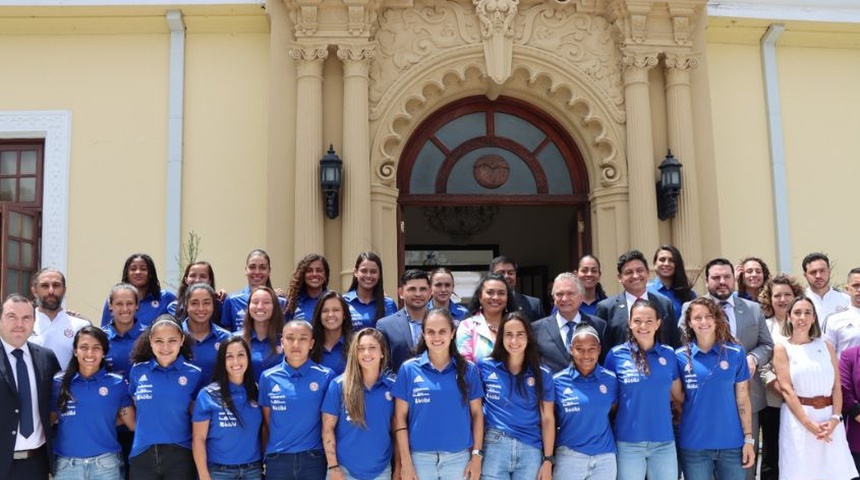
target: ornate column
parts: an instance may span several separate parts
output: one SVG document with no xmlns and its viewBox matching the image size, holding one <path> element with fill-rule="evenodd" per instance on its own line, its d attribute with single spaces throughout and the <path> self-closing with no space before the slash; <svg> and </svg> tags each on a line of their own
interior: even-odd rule
<svg viewBox="0 0 860 480">
<path fill-rule="evenodd" d="M 358 253 L 372 249 L 370 161 L 369 101 L 368 97 L 369 79 L 368 74 L 374 51 L 371 44 L 339 45 L 337 52 L 338 58 L 343 62 L 344 80 L 343 107 L 343 145 L 342 150 L 344 187 L 343 192 L 341 286 L 346 289 L 351 279 L 354 261 Z"/>
<path fill-rule="evenodd" d="M 306 46 L 302 45 L 291 48 L 290 53 L 297 66 L 296 124 L 295 179 L 294 262 L 311 252 L 324 252 L 322 195 L 319 182 L 319 161 L 324 151 L 322 135 L 322 79 L 323 63 L 329 54 L 326 45 Z"/>
<path fill-rule="evenodd" d="M 702 264 L 702 254 L 700 240 L 700 225 L 694 136 L 693 131 L 693 118 L 690 76 L 690 70 L 698 67 L 698 56 L 686 53 L 667 52 L 665 57 L 666 77 L 666 93 L 669 147 L 673 153 L 682 163 L 682 182 L 683 188 L 680 196 L 678 213 L 672 221 L 672 242 L 682 253 L 689 268 L 697 267 Z"/>
<path fill-rule="evenodd" d="M 627 161 L 628 165 L 630 237 L 631 247 L 647 253 L 654 251 L 658 245 L 659 240 L 655 185 L 655 170 L 649 87 L 649 70 L 658 64 L 658 53 L 654 51 L 633 51 L 626 49 L 623 55 L 625 104 L 627 119 Z"/>
</svg>

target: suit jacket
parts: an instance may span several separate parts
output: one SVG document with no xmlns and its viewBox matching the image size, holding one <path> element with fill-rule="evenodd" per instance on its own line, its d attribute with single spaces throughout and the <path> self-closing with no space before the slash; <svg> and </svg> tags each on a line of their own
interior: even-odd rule
<svg viewBox="0 0 860 480">
<path fill-rule="evenodd" d="M 386 338 L 390 352 L 390 366 L 396 373 L 405 361 L 415 356 L 415 347 L 417 346 L 413 341 L 412 332 L 409 323 L 409 318 L 404 308 L 391 315 L 381 318 L 377 323 L 376 328 L 382 332 Z"/>
<path fill-rule="evenodd" d="M 607 352 L 613 347 L 627 341 L 629 328 L 628 324 L 630 316 L 625 291 L 615 296 L 607 298 L 598 303 L 596 316 L 604 319 L 607 323 L 604 339 L 603 351 Z M 676 348 L 681 346 L 681 337 L 671 300 L 660 294 L 648 292 L 648 299 L 656 307 L 661 324 L 658 333 L 660 343 Z"/>
<path fill-rule="evenodd" d="M 544 317 L 545 313 L 540 299 L 519 293 L 516 294 L 516 299 L 520 308 L 530 321 L 534 322 Z"/>
<path fill-rule="evenodd" d="M 555 315 L 551 315 L 533 323 L 532 328 L 541 358 L 542 363 L 555 373 L 571 365 L 572 358 L 569 351 L 566 347 Z M 590 325 L 596 329 L 602 345 L 606 326 L 606 322 L 599 318 L 586 314 L 580 313 L 582 322 Z M 605 356 L 606 351 L 602 351 L 601 357 Z"/>
<path fill-rule="evenodd" d="M 762 366 L 771 361 L 773 353 L 773 340 L 760 307 L 757 303 L 735 296 L 733 300 L 737 331 L 736 340 L 744 348 L 747 354 L 755 357 L 757 365 Z M 760 376 L 752 372 L 749 389 L 752 412 L 757 412 L 767 406 L 766 399 L 765 387 Z M 684 313 L 689 307 L 690 302 L 686 302 L 682 308 L 681 322 L 683 322 Z M 704 296 L 719 304 L 720 301 L 709 294 Z"/>
<path fill-rule="evenodd" d="M 11 365 L 4 348 L 0 347 L 0 393 L 0 423 L 0 431 L 5 432 L 0 437 L 0 478 L 10 478 L 10 473 L 12 466 L 16 436 L 7 433 L 17 431 L 19 426 L 19 413 L 20 406 L 14 374 Z M 41 421 L 45 432 L 47 453 L 46 460 L 50 461 L 51 451 L 52 431 L 50 417 L 50 405 L 53 376 L 61 369 L 54 353 L 49 349 L 28 342 L 35 372 L 38 401 L 34 408 L 38 408 Z"/>
</svg>

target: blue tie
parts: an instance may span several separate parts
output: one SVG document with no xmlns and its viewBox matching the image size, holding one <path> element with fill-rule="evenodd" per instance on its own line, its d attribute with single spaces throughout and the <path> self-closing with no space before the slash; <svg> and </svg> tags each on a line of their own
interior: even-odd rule
<svg viewBox="0 0 860 480">
<path fill-rule="evenodd" d="M 30 381 L 27 366 L 23 358 L 24 352 L 20 349 L 16 349 L 11 352 L 16 357 L 16 368 L 19 400 L 20 404 L 20 427 L 19 432 L 24 438 L 28 438 L 34 432 L 32 402 L 30 387 Z"/>
<path fill-rule="evenodd" d="M 567 323 L 567 327 L 568 329 L 566 333 L 566 338 L 567 342 L 566 342 L 568 350 L 569 351 L 571 346 L 575 328 L 576 328 L 576 323 L 572 321 L 568 321 Z"/>
</svg>

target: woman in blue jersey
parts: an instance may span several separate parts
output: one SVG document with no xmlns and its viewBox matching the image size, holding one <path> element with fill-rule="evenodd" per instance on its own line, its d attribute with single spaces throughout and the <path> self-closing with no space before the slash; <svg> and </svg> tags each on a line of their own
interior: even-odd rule
<svg viewBox="0 0 860 480">
<path fill-rule="evenodd" d="M 515 479 L 529 479 L 548 480 L 552 478 L 553 455 L 555 439 L 554 392 L 551 372 L 539 364 L 539 354 L 529 321 L 521 311 L 506 314 L 500 325 L 497 340 L 490 356 L 479 361 L 478 365 L 485 393 L 483 405 L 485 427 L 483 444 L 485 452 L 482 469 L 482 479 L 488 480 Z"/>
<path fill-rule="evenodd" d="M 464 319 L 468 316 L 468 309 L 464 306 L 454 302 L 451 297 L 454 293 L 454 280 L 453 273 L 448 269 L 444 267 L 440 267 L 430 272 L 431 298 L 427 305 L 428 311 L 437 308 L 445 308 L 449 310 L 456 323 Z"/>
<path fill-rule="evenodd" d="M 378 320 L 386 316 L 393 314 L 397 311 L 397 306 L 393 299 L 384 294 L 384 288 L 383 271 L 381 259 L 378 255 L 372 252 L 364 252 L 359 254 L 354 267 L 352 282 L 344 297 L 351 307 L 358 313 L 357 318 L 353 318 L 354 325 L 356 330 L 367 327 L 375 327 Z"/>
<path fill-rule="evenodd" d="M 583 299 L 579 311 L 586 314 L 592 315 L 596 315 L 597 308 L 597 304 L 608 297 L 600 282 L 602 274 L 601 265 L 597 257 L 590 255 L 584 255 L 579 261 L 577 267 L 576 274 L 583 286 Z"/>
<path fill-rule="evenodd" d="M 555 374 L 553 378 L 555 391 L 555 406 L 558 429 L 556 436 L 555 463 L 553 478 L 557 480 L 615 480 L 617 471 L 616 458 L 616 448 L 609 417 L 617 405 L 618 384 L 615 375 L 598 364 L 601 346 L 597 332 L 591 325 L 581 324 L 574 332 L 570 347 L 573 364 Z"/>
<path fill-rule="evenodd" d="M 173 293 L 162 289 L 153 259 L 147 254 L 135 253 L 128 257 L 123 268 L 121 282 L 131 284 L 136 287 L 139 301 L 139 306 L 136 317 L 143 325 L 148 326 L 160 315 L 167 313 L 168 305 L 177 298 Z M 111 319 L 109 299 L 104 305 L 101 324 L 103 326 L 107 325 Z"/>
<path fill-rule="evenodd" d="M 222 327 L 233 332 L 242 332 L 245 317 L 251 292 L 254 288 L 262 286 L 272 288 L 270 276 L 271 272 L 271 263 L 269 255 L 263 249 L 253 249 L 246 258 L 245 275 L 247 279 L 247 286 L 243 289 L 227 296 L 223 302 L 220 319 Z"/>
<path fill-rule="evenodd" d="M 321 296 L 314 310 L 312 320 L 314 345 L 311 351 L 311 359 L 315 362 L 331 369 L 336 376 L 344 373 L 347 363 L 347 353 L 349 349 L 353 328 L 349 306 L 344 297 L 334 291 L 328 291 Z"/>
<path fill-rule="evenodd" d="M 168 305 L 168 312 L 180 321 L 184 320 L 187 316 L 187 307 L 185 300 L 188 288 L 197 283 L 203 283 L 207 284 L 216 290 L 214 269 L 208 261 L 196 261 L 187 265 L 182 277 L 183 279 L 177 291 L 177 299 Z M 226 296 L 225 290 L 220 290 L 217 294 L 214 306 L 213 320 L 217 325 L 221 325 L 220 319 L 222 307 L 222 301 Z"/>
<path fill-rule="evenodd" d="M 235 336 L 221 343 L 218 352 L 212 382 L 200 391 L 195 402 L 192 418 L 192 449 L 199 480 L 260 480 L 262 476 L 262 463 L 261 433 L 262 413 L 257 403 L 258 389 L 250 365 L 250 347 L 241 337 Z"/>
<path fill-rule="evenodd" d="M 129 391 L 135 403 L 137 415 L 137 427 L 130 457 L 130 477 L 135 480 L 193 480 L 196 475 L 191 450 L 191 407 L 201 381 L 201 370 L 187 361 L 192 357 L 190 342 L 181 327 L 172 316 L 166 314 L 159 317 L 138 340 L 132 353 L 132 358 L 135 363 L 129 374 Z"/>
<path fill-rule="evenodd" d="M 134 429 L 135 414 L 125 379 L 120 375 L 106 372 L 105 355 L 110 349 L 106 333 L 94 326 L 86 326 L 77 332 L 73 341 L 73 356 L 65 372 L 55 375 L 52 396 L 52 420 L 58 423 L 53 448 L 55 463 L 54 480 L 120 480 L 123 462 L 116 428 L 117 418 L 130 429 Z"/>
<path fill-rule="evenodd" d="M 334 377 L 331 370 L 312 361 L 309 356 L 313 343 L 311 324 L 304 320 L 291 320 L 284 326 L 281 340 L 284 352 L 284 360 L 280 364 L 265 371 L 259 381 L 259 401 L 263 415 L 263 438 L 267 478 L 274 480 L 323 480 L 326 475 L 326 461 L 321 438 L 322 421 L 320 412 L 324 397 L 330 382 Z"/>
<path fill-rule="evenodd" d="M 327 462 L 328 479 L 333 480 L 390 480 L 393 449 L 391 430 L 394 406 L 391 390 L 394 383 L 394 375 L 388 371 L 388 348 L 384 335 L 376 329 L 366 328 L 357 333 L 349 348 L 348 362 L 344 374 L 334 379 L 330 384 L 322 406 L 322 436 Z"/>
<path fill-rule="evenodd" d="M 617 448 L 618 480 L 642 480 L 646 478 L 661 479 L 674 479 L 678 477 L 677 457 L 672 420 L 671 399 L 679 403 L 683 401 L 683 392 L 678 370 L 677 360 L 673 348 L 658 343 L 657 334 L 661 323 L 656 308 L 647 300 L 637 300 L 631 307 L 628 328 L 628 341 L 611 349 L 605 360 L 604 367 L 615 374 L 619 382 L 620 396 L 614 430 Z"/>
<path fill-rule="evenodd" d="M 330 274 L 330 267 L 324 256 L 317 254 L 308 254 L 299 261 L 294 272 L 286 297 L 285 318 L 310 320 L 319 297 L 326 291 Z"/>
<path fill-rule="evenodd" d="M 247 307 L 247 321 L 243 322 L 242 338 L 249 344 L 251 352 L 251 367 L 254 378 L 257 382 L 264 371 L 282 362 L 284 353 L 280 340 L 284 324 L 282 311 L 275 291 L 269 287 L 259 286 L 251 290 Z"/>
<path fill-rule="evenodd" d="M 230 332 L 220 327 L 214 322 L 215 308 L 217 301 L 217 294 L 211 286 L 205 283 L 197 283 L 186 289 L 183 301 L 187 315 L 186 319 L 182 323 L 183 330 L 189 333 L 193 355 L 192 363 L 200 368 L 204 384 L 211 380 L 216 361 L 219 345 L 231 336 Z"/>
<path fill-rule="evenodd" d="M 401 479 L 406 480 L 456 479 L 477 480 L 481 474 L 483 434 L 482 388 L 477 367 L 463 358 L 454 344 L 454 321 L 447 309 L 434 309 L 428 313 L 422 324 L 422 335 L 417 346 L 416 357 L 404 362 L 400 369 L 392 393 L 395 398 L 395 435 L 401 462 Z"/>
<path fill-rule="evenodd" d="M 691 288 L 687 275 L 683 258 L 680 251 L 674 245 L 664 244 L 659 247 L 653 256 L 653 260 L 656 276 L 649 282 L 647 287 L 649 292 L 661 294 L 671 300 L 674 308 L 676 324 L 680 318 L 683 304 L 695 298 L 696 294 Z"/>
<path fill-rule="evenodd" d="M 105 358 L 109 371 L 120 374 L 126 379 L 131 366 L 130 356 L 133 346 L 137 339 L 147 328 L 134 318 L 138 308 L 137 290 L 132 284 L 120 283 L 111 288 L 109 300 L 111 315 L 111 322 L 101 328 L 107 333 L 110 348 Z"/>
<path fill-rule="evenodd" d="M 749 369 L 743 347 L 735 343 L 722 310 L 716 303 L 708 298 L 701 297 L 692 301 L 682 317 L 685 346 L 678 348 L 676 352 L 685 393 L 678 438 L 682 470 L 685 480 L 741 480 L 745 478 L 744 468 L 754 467 L 755 458 L 749 394 Z"/>
</svg>

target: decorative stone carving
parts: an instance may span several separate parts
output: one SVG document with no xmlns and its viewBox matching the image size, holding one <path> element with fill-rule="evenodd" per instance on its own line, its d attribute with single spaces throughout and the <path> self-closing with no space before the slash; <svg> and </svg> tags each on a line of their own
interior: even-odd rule
<svg viewBox="0 0 860 480">
<path fill-rule="evenodd" d="M 297 67 L 297 73 L 299 77 L 310 75 L 317 76 L 322 76 L 323 61 L 328 57 L 328 51 L 327 46 L 321 45 L 312 46 L 308 45 L 299 45 L 294 47 L 289 50 L 290 56 L 296 61 Z"/>
<path fill-rule="evenodd" d="M 627 67 L 632 67 L 647 70 L 657 65 L 659 60 L 659 53 L 655 51 L 637 51 L 625 50 L 623 54 L 623 64 Z"/>
<path fill-rule="evenodd" d="M 477 183 L 485 188 L 494 189 L 501 187 L 508 181 L 510 173 L 510 166 L 506 160 L 500 156 L 495 154 L 488 154 L 479 158 L 475 163 L 473 167 L 473 176 Z"/>
<path fill-rule="evenodd" d="M 691 70 L 696 69 L 699 65 L 699 55 L 691 53 L 681 53 L 668 51 L 665 55 L 665 64 L 666 68 L 676 70 Z"/>
<path fill-rule="evenodd" d="M 511 60 L 514 34 L 513 23 L 517 15 L 519 0 L 472 0 L 481 23 L 481 32 L 483 40 L 487 74 L 493 82 L 499 85 L 503 84 L 509 77 L 511 73 Z"/>
<path fill-rule="evenodd" d="M 338 45 L 337 56 L 344 64 L 345 75 L 359 75 L 364 77 L 368 77 L 371 61 L 374 56 L 374 45 L 365 44 L 363 45 Z"/>
</svg>

